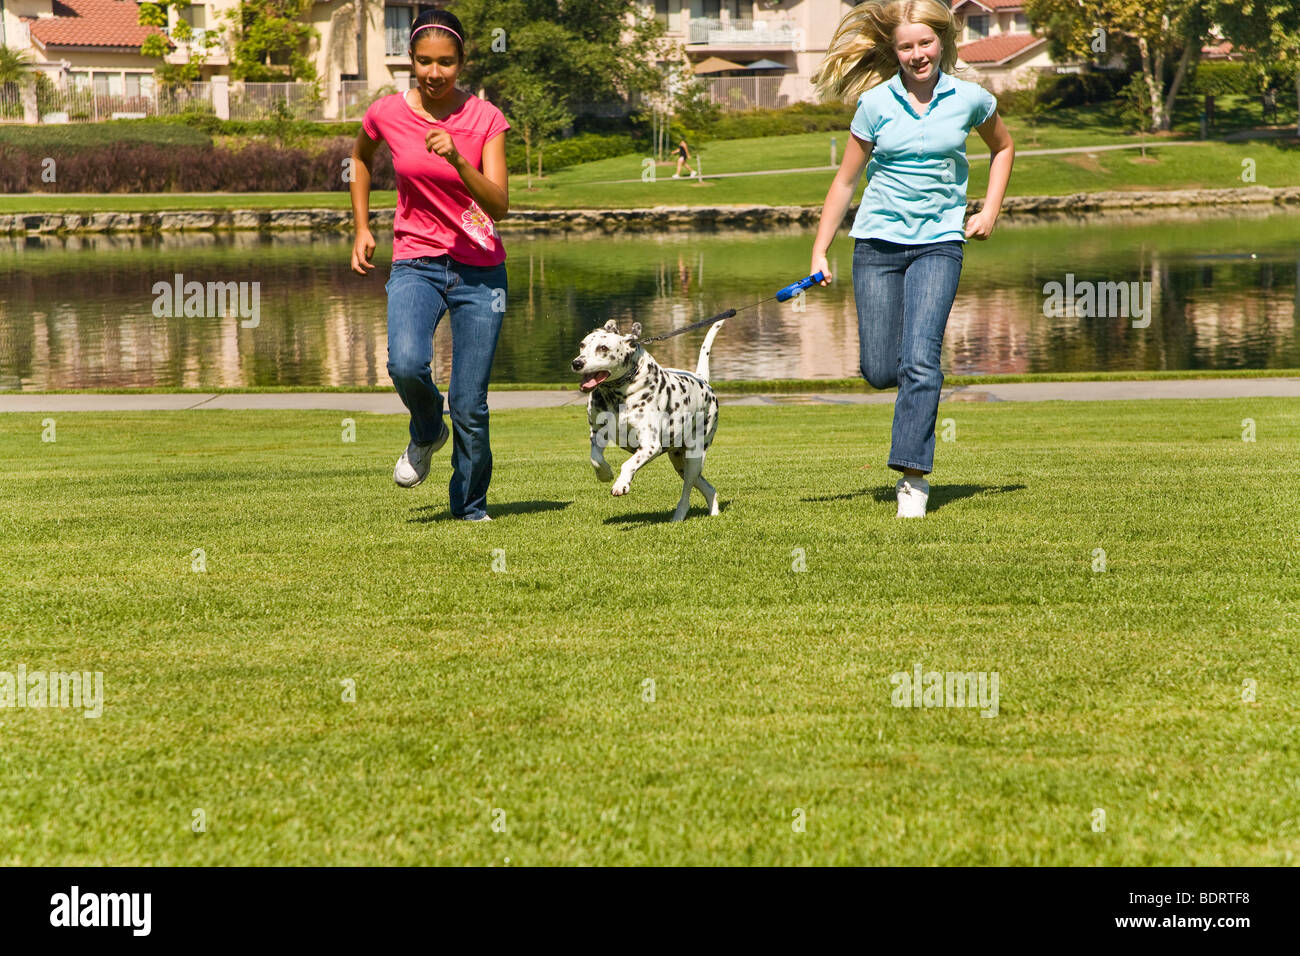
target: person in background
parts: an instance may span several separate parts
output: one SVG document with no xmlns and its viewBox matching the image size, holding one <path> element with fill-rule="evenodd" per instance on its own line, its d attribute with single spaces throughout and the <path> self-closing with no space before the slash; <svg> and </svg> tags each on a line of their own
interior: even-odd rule
<svg viewBox="0 0 1300 956">
<path fill-rule="evenodd" d="M 689 151 L 687 147 L 686 140 L 681 139 L 677 148 L 677 167 L 672 179 L 680 178 L 683 168 L 690 169 L 690 178 L 697 176 L 697 171 L 689 165 Z"/>
</svg>

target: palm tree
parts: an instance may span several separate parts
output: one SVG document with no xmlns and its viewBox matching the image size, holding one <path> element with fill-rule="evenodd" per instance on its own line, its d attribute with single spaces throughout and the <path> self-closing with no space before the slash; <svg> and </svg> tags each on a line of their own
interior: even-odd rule
<svg viewBox="0 0 1300 956">
<path fill-rule="evenodd" d="M 11 83 L 21 83 L 28 75 L 32 62 L 28 52 L 0 45 L 0 84 Z"/>
<path fill-rule="evenodd" d="M 28 101 L 31 95 L 31 90 L 27 88 L 30 75 L 31 61 L 29 54 L 25 51 L 12 48 L 5 45 L 0 45 L 0 92 L 6 92 L 12 83 L 19 89 L 19 99 L 23 101 L 22 109 L 24 113 L 28 113 L 31 105 Z M 18 104 L 13 103 L 2 103 L 7 112 Z"/>
</svg>

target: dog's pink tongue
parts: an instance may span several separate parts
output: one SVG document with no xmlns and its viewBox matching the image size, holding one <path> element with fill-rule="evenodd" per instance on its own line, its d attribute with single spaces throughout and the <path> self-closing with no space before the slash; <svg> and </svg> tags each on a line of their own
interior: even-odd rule
<svg viewBox="0 0 1300 956">
<path fill-rule="evenodd" d="M 580 386 L 581 390 L 586 391 L 591 391 L 609 377 L 608 370 L 602 370 L 590 375 L 584 376 Z"/>
</svg>

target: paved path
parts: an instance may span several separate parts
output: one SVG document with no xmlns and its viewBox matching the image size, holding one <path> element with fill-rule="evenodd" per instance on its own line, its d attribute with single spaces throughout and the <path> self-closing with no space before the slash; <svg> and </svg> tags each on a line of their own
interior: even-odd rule
<svg viewBox="0 0 1300 956">
<path fill-rule="evenodd" d="M 136 411 L 213 409 L 330 410 L 392 414 L 406 414 L 395 392 L 347 393 L 302 393 L 174 394 L 38 394 L 0 393 L 0 412 Z M 1300 377 L 1093 382 L 1056 382 L 968 385 L 944 389 L 941 401 L 1072 401 L 1260 397 L 1300 397 Z M 721 404 L 741 406 L 807 404 L 892 404 L 895 391 L 867 393 L 825 393 L 720 395 Z M 586 396 L 575 390 L 491 391 L 489 400 L 492 410 L 585 406 Z"/>
<path fill-rule="evenodd" d="M 1144 144 L 1140 143 L 1042 149 L 1016 150 L 1016 157 L 1070 154 L 1120 150 L 1177 146 L 1207 146 L 1212 140 L 1190 140 L 1168 141 L 1153 140 Z M 704 178 L 711 179 L 812 172 L 835 171 L 839 166 L 818 166 L 740 172 L 708 173 Z M 641 183 L 641 178 L 575 183 L 570 185 L 593 185 Z M 987 159 L 990 153 L 968 153 L 968 160 Z M 688 175 L 681 177 L 681 181 L 690 181 L 692 177 Z M 669 180 L 671 176 L 663 176 L 656 179 Z"/>
</svg>

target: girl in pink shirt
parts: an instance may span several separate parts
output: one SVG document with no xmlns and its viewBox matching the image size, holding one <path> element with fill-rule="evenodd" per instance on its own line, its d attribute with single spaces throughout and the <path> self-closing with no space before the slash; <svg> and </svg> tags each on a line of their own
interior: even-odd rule
<svg viewBox="0 0 1300 956">
<path fill-rule="evenodd" d="M 394 481 L 402 487 L 415 487 L 427 477 L 432 455 L 453 435 L 450 511 L 455 518 L 487 521 L 486 496 L 492 465 L 488 424 L 487 386 L 506 303 L 505 249 L 493 223 L 508 212 L 508 190 L 504 138 L 508 124 L 498 108 L 454 86 L 464 62 L 463 27 L 454 14 L 430 9 L 412 23 L 409 48 L 418 88 L 379 99 L 368 108 L 353 153 L 352 203 L 356 228 L 351 268 L 363 276 L 373 267 L 374 238 L 368 227 L 371 162 L 380 140 L 390 146 L 397 183 L 392 270 L 388 282 L 388 372 L 410 415 L 409 444 L 395 466 Z M 452 322 L 452 371 L 448 399 L 451 427 L 442 422 L 443 398 L 431 378 L 433 332 L 446 311 Z"/>
</svg>

